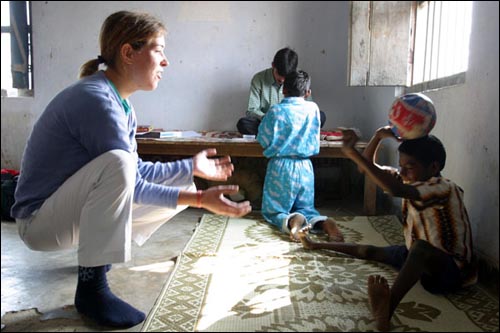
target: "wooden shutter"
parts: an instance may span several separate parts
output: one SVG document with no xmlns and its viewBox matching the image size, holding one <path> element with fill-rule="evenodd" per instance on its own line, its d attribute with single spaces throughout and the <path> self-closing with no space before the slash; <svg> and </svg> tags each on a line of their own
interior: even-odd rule
<svg viewBox="0 0 500 333">
<path fill-rule="evenodd" d="M 348 86 L 410 86 L 411 79 L 413 56 L 415 13 L 416 1 L 350 1 L 349 57 L 348 62 Z"/>
</svg>

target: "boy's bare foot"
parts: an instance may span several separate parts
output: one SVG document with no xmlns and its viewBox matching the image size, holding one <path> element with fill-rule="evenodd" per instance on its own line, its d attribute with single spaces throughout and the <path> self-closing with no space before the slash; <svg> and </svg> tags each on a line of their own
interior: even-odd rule
<svg viewBox="0 0 500 333">
<path fill-rule="evenodd" d="M 298 236 L 304 248 L 311 250 L 317 249 L 316 248 L 316 242 L 313 241 L 309 238 L 308 233 L 309 229 L 310 231 L 310 227 L 305 227 L 298 232 Z"/>
<path fill-rule="evenodd" d="M 322 224 L 322 226 L 321 226 L 329 238 L 329 241 L 336 242 L 344 242 L 344 237 L 342 233 L 333 219 L 329 218 L 327 218 Z"/>
<path fill-rule="evenodd" d="M 305 226 L 301 229 L 300 228 L 300 232 L 307 234 L 308 234 L 312 227 L 311 224 L 308 224 Z"/>
<path fill-rule="evenodd" d="M 290 239 L 295 242 L 300 242 L 300 239 L 298 234 L 302 227 L 305 222 L 305 218 L 301 215 L 295 215 L 288 221 L 290 232 Z"/>
<path fill-rule="evenodd" d="M 387 332 L 390 328 L 390 291 L 389 286 L 387 280 L 383 277 L 379 275 L 372 275 L 368 277 L 368 296 L 372 314 L 376 322 L 376 326 L 379 331 Z"/>
</svg>

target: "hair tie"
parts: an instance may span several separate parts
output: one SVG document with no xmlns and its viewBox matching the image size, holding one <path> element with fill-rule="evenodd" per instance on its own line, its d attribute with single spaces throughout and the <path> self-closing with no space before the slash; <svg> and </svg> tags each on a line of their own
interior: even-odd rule
<svg viewBox="0 0 500 333">
<path fill-rule="evenodd" d="M 100 55 L 97 56 L 98 64 L 106 63 L 106 60 Z"/>
</svg>

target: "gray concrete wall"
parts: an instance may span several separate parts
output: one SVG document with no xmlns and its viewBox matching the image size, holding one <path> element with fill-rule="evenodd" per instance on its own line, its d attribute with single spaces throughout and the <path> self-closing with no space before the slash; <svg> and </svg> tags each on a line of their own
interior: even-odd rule
<svg viewBox="0 0 500 333">
<path fill-rule="evenodd" d="M 170 63 L 156 92 L 137 92 L 131 99 L 136 109 L 139 122 L 169 129 L 199 130 L 204 129 L 232 130 L 246 108 L 250 79 L 254 73 L 269 66 L 276 51 L 285 46 L 293 47 L 299 54 L 299 66 L 311 74 L 314 99 L 327 114 L 326 127 L 357 126 L 368 140 L 375 129 L 387 123 L 387 113 L 395 94 L 394 88 L 386 87 L 374 88 L 346 87 L 349 19 L 348 2 L 141 2 L 65 2 L 35 1 L 32 8 L 35 97 L 31 98 L 1 98 L 2 167 L 18 169 L 25 144 L 34 122 L 54 95 L 76 80 L 80 65 L 99 54 L 98 35 L 103 20 L 111 13 L 122 9 L 141 10 L 153 13 L 164 21 L 169 31 L 166 40 L 166 54 Z M 433 133 L 442 139 L 449 152 L 444 175 L 463 187 L 472 224 L 475 244 L 480 255 L 498 268 L 499 259 L 498 224 L 498 125 L 498 1 L 474 2 L 469 71 L 464 85 L 426 93 L 434 100 L 438 114 L 437 124 Z M 396 146 L 389 144 L 385 149 L 386 160 L 397 166 Z"/>
<path fill-rule="evenodd" d="M 486 257 L 498 267 L 499 259 L 499 115 L 499 3 L 494 1 L 482 2 L 475 1 L 473 7 L 472 27 L 469 54 L 469 66 L 464 85 L 433 91 L 426 93 L 435 103 L 437 114 L 437 121 L 433 133 L 441 139 L 447 150 L 447 162 L 443 175 L 453 180 L 464 189 L 465 201 L 471 220 L 476 248 L 482 257 Z"/>
<path fill-rule="evenodd" d="M 348 16 L 348 2 L 98 2 L 36 2 L 32 2 L 35 97 L 24 99 L 2 98 L 2 165 L 18 168 L 25 143 L 32 125 L 49 101 L 62 89 L 76 80 L 80 65 L 99 54 L 98 35 L 103 20 L 111 13 L 123 9 L 149 11 L 164 21 L 168 29 L 165 52 L 170 62 L 156 92 L 138 92 L 130 98 L 136 109 L 139 123 L 167 129 L 206 129 L 233 130 L 238 119 L 243 116 L 247 105 L 250 79 L 258 71 L 270 67 L 275 52 L 286 45 L 293 48 L 299 53 L 299 66 L 311 74 L 314 99 L 327 114 L 326 127 L 355 126 L 372 131 L 369 95 L 376 95 L 375 90 L 346 87 Z M 391 100 L 393 92 L 392 88 L 382 88 Z"/>
</svg>

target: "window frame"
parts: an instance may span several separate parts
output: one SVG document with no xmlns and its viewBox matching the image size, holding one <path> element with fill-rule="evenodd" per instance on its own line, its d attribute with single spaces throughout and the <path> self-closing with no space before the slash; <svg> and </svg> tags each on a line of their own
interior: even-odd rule
<svg viewBox="0 0 500 333">
<path fill-rule="evenodd" d="M 348 73 L 347 86 L 396 86 L 398 93 L 417 92 L 440 89 L 465 83 L 466 71 L 461 72 L 414 84 L 414 77 L 415 49 L 417 22 L 417 9 L 420 4 L 426 2 L 430 3 L 436 1 L 410 1 L 405 5 L 400 2 L 390 1 L 350 1 L 349 59 L 348 64 Z M 397 21 L 380 15 L 380 8 L 394 15 L 407 15 L 408 20 L 400 20 L 401 24 L 407 25 L 408 30 L 407 41 L 404 36 L 397 36 L 391 39 L 384 35 L 381 42 L 376 19 L 382 17 L 391 23 Z M 386 64 L 373 62 L 374 54 L 380 53 L 378 58 L 383 58 L 391 50 L 391 46 L 404 44 L 408 46 L 407 52 L 401 52 L 396 62 L 390 62 Z M 370 79 L 374 75 L 390 71 L 392 66 L 399 69 L 399 76 L 392 82 L 390 76 L 382 77 L 383 83 L 379 83 L 377 79 Z M 386 8 L 395 8 L 394 13 L 389 12 Z M 362 55 L 363 59 L 354 59 L 358 54 Z M 406 77 L 402 74 L 404 66 L 406 66 Z M 385 31 L 392 31 L 390 25 Z M 401 26 L 393 28 L 402 31 Z M 382 45 L 380 49 L 375 49 L 378 45 Z M 354 17 L 359 14 L 363 17 Z M 357 36 L 360 32 L 363 36 Z"/>
<path fill-rule="evenodd" d="M 10 34 L 10 55 L 10 65 L 12 76 L 12 83 L 6 87 L 2 87 L 2 97 L 29 97 L 34 96 L 33 54 L 32 31 L 32 1 L 9 1 L 9 12 L 10 20 L 9 25 L 1 26 L 1 34 Z M 15 13 L 12 8 L 13 2 L 17 6 L 24 4 L 24 11 Z M 16 20 L 16 15 L 22 15 L 22 18 Z M 19 69 L 18 71 L 13 71 L 13 67 Z M 19 25 L 15 26 L 16 21 Z"/>
</svg>

